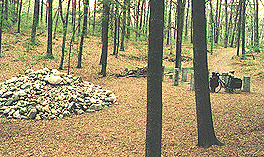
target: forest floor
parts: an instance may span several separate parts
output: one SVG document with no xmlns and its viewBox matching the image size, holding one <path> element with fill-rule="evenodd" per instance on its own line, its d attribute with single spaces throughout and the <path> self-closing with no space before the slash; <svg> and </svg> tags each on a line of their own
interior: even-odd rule
<svg viewBox="0 0 264 157">
<path fill-rule="evenodd" d="M 85 39 L 83 56 L 82 69 L 76 69 L 77 54 L 72 52 L 72 67 L 70 73 L 75 76 L 82 76 L 84 80 L 88 81 L 114 92 L 118 97 L 118 104 L 93 113 L 86 113 L 54 120 L 25 120 L 0 118 L 0 156 L 145 156 L 145 148 L 146 118 L 147 104 L 147 79 L 143 77 L 139 78 L 133 77 L 115 77 L 114 75 L 127 68 L 132 69 L 136 67 L 146 65 L 147 45 L 127 43 L 124 51 L 117 57 L 108 54 L 107 77 L 101 77 L 98 73 L 101 67 L 98 65 L 101 53 L 100 37 L 90 37 Z M 209 67 L 210 71 L 227 72 L 234 69 L 237 77 L 251 76 L 251 92 L 238 91 L 233 94 L 222 91 L 218 93 L 211 93 L 212 111 L 216 136 L 225 146 L 213 146 L 207 149 L 199 148 L 197 144 L 197 129 L 195 99 L 195 92 L 190 90 L 190 86 L 182 84 L 178 86 L 172 86 L 172 80 L 165 76 L 163 83 L 163 122 L 162 145 L 162 156 L 257 156 L 264 155 L 264 100 L 262 68 L 263 64 L 262 55 L 254 53 L 255 61 L 249 56 L 247 60 L 231 59 L 237 53 L 234 48 L 225 48 L 218 47 L 211 56 L 208 52 Z M 9 78 L 13 77 L 29 68 L 36 70 L 46 67 L 58 69 L 60 63 L 61 43 L 61 38 L 53 41 L 53 54 L 56 59 L 50 60 L 44 58 L 46 50 L 46 33 L 38 36 L 38 46 L 32 47 L 27 45 L 28 35 L 8 33 L 4 33 L 3 52 L 0 59 L 0 82 L 3 82 Z M 192 47 L 184 46 L 184 60 L 181 67 L 192 67 Z M 174 63 L 168 60 L 174 56 L 169 55 L 167 46 L 165 47 L 164 64 L 167 70 L 173 69 Z M 63 71 L 67 73 L 67 56 L 66 58 Z M 113 51 L 110 43 L 109 54 Z M 187 79 L 190 80 L 190 71 Z"/>
</svg>

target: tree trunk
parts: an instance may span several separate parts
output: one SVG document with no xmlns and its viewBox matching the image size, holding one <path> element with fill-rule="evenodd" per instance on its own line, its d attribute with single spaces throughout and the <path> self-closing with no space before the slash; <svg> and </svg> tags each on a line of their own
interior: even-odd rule
<svg viewBox="0 0 264 157">
<path fill-rule="evenodd" d="M 206 47 L 205 38 L 206 30 L 205 7 L 205 0 L 193 0 L 192 3 L 193 25 L 193 42 L 194 60 L 193 65 L 194 63 L 194 69 L 195 91 L 196 105 L 197 117 L 198 139 L 198 146 L 203 148 L 207 148 L 213 145 L 224 145 L 216 138 L 213 124 L 211 108 L 210 95 L 208 77 L 208 68 Z"/>
<path fill-rule="evenodd" d="M 93 34 L 95 34 L 95 24 L 96 20 L 95 22 L 96 18 L 96 0 L 94 2 L 94 11 L 93 24 Z"/>
<path fill-rule="evenodd" d="M 185 26 L 185 41 L 187 39 L 188 33 L 188 25 L 189 25 L 188 21 L 189 15 L 190 1 L 188 0 L 187 3 L 186 13 Z"/>
<path fill-rule="evenodd" d="M 260 52 L 259 47 L 259 30 L 258 32 L 259 28 L 259 20 L 258 15 L 259 13 L 258 0 L 255 0 L 255 4 L 256 8 L 255 6 L 256 10 L 255 8 L 254 24 L 255 22 L 254 27 L 254 42 L 255 52 Z"/>
<path fill-rule="evenodd" d="M 52 16 L 52 1 L 54 0 L 48 0 L 48 38 L 47 49 L 47 53 L 46 57 L 50 59 L 53 59 L 54 58 L 52 52 L 52 21 L 53 23 Z"/>
<path fill-rule="evenodd" d="M 56 39 L 57 27 L 59 16 L 58 10 L 57 10 L 54 17 L 56 19 L 55 22 L 54 31 L 53 34 L 54 32 L 53 39 Z"/>
<path fill-rule="evenodd" d="M 150 0 L 150 9 L 149 32 L 149 48 L 148 59 L 147 94 L 147 117 L 146 134 L 146 138 L 145 157 L 156 157 L 161 156 L 162 128 L 162 69 L 163 47 L 163 38 L 164 16 L 164 0 Z"/>
<path fill-rule="evenodd" d="M 104 78 L 106 75 L 107 59 L 108 43 L 108 30 L 109 14 L 109 9 L 110 11 L 109 5 L 110 4 L 106 3 L 104 4 L 103 5 L 103 12 L 102 29 L 102 43 L 103 43 L 102 47 L 101 64 L 102 66 L 101 73 L 103 76 Z"/>
<path fill-rule="evenodd" d="M 117 55 L 118 51 L 118 46 L 119 40 L 118 42 L 119 36 L 119 15 L 118 6 L 116 3 L 115 9 L 114 20 L 115 24 L 114 33 L 114 42 L 113 55 Z"/>
<path fill-rule="evenodd" d="M 22 6 L 22 2 L 24 1 L 20 0 L 19 10 L 18 17 L 18 28 L 17 33 L 20 33 L 21 20 Z"/>
<path fill-rule="evenodd" d="M 122 24 L 122 28 L 121 39 L 120 51 L 124 51 L 125 50 L 124 47 L 125 34 L 126 34 L 125 30 L 126 26 L 126 9 L 127 1 L 125 0 L 124 1 L 123 16 Z"/>
<path fill-rule="evenodd" d="M 44 0 L 41 0 L 41 5 L 40 18 L 41 23 L 43 20 L 43 12 L 44 4 Z"/>
<path fill-rule="evenodd" d="M 130 0 L 127 0 L 127 4 L 128 8 L 127 7 L 128 12 L 127 15 L 128 13 L 127 20 L 128 18 L 127 23 L 127 29 L 126 38 L 129 39 L 130 37 L 130 27 L 129 29 L 131 21 L 131 19 L 130 15 L 131 17 L 130 12 L 131 14 L 130 9 L 130 2 L 131 4 Z"/>
<path fill-rule="evenodd" d="M 241 45 L 242 52 L 242 56 L 245 57 L 245 26 L 246 18 L 245 20 L 246 16 L 245 13 L 246 9 L 246 5 L 245 2 L 246 4 L 245 0 L 243 0 L 242 5 L 242 15 L 241 13 L 242 18 L 241 25 L 242 23 L 241 30 L 241 35 L 242 33 L 241 40 L 242 44 Z"/>
<path fill-rule="evenodd" d="M 239 16 L 239 13 L 240 7 L 238 4 L 236 14 L 234 21 L 234 25 L 232 33 L 233 33 L 231 39 L 230 43 L 230 47 L 234 47 L 233 46 L 235 35 L 237 33 L 235 33 L 238 26 L 237 20 Z"/>
<path fill-rule="evenodd" d="M 81 64 L 82 60 L 82 56 L 83 48 L 84 37 L 86 36 L 87 30 L 87 16 L 88 12 L 89 0 L 85 0 L 84 3 L 84 14 L 83 27 L 83 31 L 82 31 L 80 44 L 78 57 L 78 61 L 76 69 L 77 68 L 82 68 Z"/>
<path fill-rule="evenodd" d="M 0 56 L 1 58 L 2 50 L 2 31 L 3 33 L 2 29 L 3 31 L 2 25 L 3 27 L 3 17 L 4 19 L 3 15 L 4 17 L 3 12 L 4 8 L 3 10 L 4 6 L 4 0 L 1 1 L 2 5 L 3 6 L 0 6 L 1 15 L 0 16 Z"/>
<path fill-rule="evenodd" d="M 182 43 L 182 38 L 183 28 L 184 16 L 184 12 L 185 0 L 179 0 L 177 1 L 178 3 L 177 8 L 178 12 L 177 19 L 178 19 L 177 22 L 177 31 L 176 48 L 176 55 L 175 68 L 177 68 L 181 69 L 181 59 Z"/>
<path fill-rule="evenodd" d="M 169 14 L 168 18 L 168 22 L 167 29 L 168 29 L 167 34 L 167 44 L 165 45 L 170 45 L 170 41 L 171 29 L 171 19 L 172 5 L 172 0 L 170 0 Z"/>
<path fill-rule="evenodd" d="M 139 36 L 140 38 L 140 34 L 138 33 L 139 31 L 139 16 L 140 12 L 139 14 L 140 10 L 140 4 L 141 0 L 138 0 L 138 2 L 136 12 L 136 22 L 135 20 L 136 28 L 136 42 Z"/>
<path fill-rule="evenodd" d="M 30 41 L 32 45 L 35 45 L 36 37 L 36 32 L 38 24 L 39 18 L 39 0 L 35 0 L 34 10 L 33 21 L 31 36 L 31 41 Z"/>
<path fill-rule="evenodd" d="M 209 4 L 210 6 L 210 25 L 211 29 L 210 36 L 211 48 L 210 52 L 211 50 L 211 56 L 213 53 L 213 49 L 214 37 L 214 33 L 213 35 L 214 31 L 214 27 L 213 29 L 214 22 L 213 17 L 213 13 L 212 0 L 210 0 Z"/>
<path fill-rule="evenodd" d="M 227 48 L 228 38 L 228 5 L 227 0 L 225 0 L 225 33 L 224 44 L 224 48 Z"/>
<path fill-rule="evenodd" d="M 61 71 L 63 68 L 63 64 L 65 52 L 66 36 L 67 35 L 68 19 L 70 4 L 71 0 L 68 0 L 67 11 L 65 19 L 63 18 L 62 7 L 62 2 L 63 1 L 59 0 L 59 8 L 61 16 L 61 18 L 63 25 L 63 36 L 62 49 L 62 53 L 61 60 L 59 68 Z"/>
<path fill-rule="evenodd" d="M 214 32 L 215 38 L 215 43 L 217 44 L 218 43 L 219 35 L 219 24 L 221 16 L 221 6 L 222 0 L 220 0 L 220 3 L 219 0 L 217 0 L 217 4 L 216 15 L 215 19 L 216 17 L 215 24 L 215 28 L 214 26 L 215 30 L 215 34 Z"/>
<path fill-rule="evenodd" d="M 30 8 L 31 0 L 28 0 L 28 4 L 27 17 L 27 21 L 29 21 L 29 14 Z"/>
<path fill-rule="evenodd" d="M 240 0 L 239 3 L 239 19 L 237 29 L 238 29 L 237 42 L 237 56 L 239 56 L 240 41 L 241 29 L 242 14 L 242 10 L 243 0 Z"/>
</svg>

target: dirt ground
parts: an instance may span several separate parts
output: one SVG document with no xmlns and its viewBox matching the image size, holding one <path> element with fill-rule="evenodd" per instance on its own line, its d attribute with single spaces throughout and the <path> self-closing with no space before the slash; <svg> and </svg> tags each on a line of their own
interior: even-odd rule
<svg viewBox="0 0 264 157">
<path fill-rule="evenodd" d="M 104 78 L 97 74 L 100 70 L 99 62 L 101 51 L 100 38 L 90 37 L 85 40 L 85 50 L 83 54 L 83 58 L 82 69 L 75 69 L 77 57 L 73 52 L 71 75 L 82 76 L 84 80 L 92 82 L 106 89 L 111 90 L 119 97 L 118 101 L 119 105 L 106 108 L 98 112 L 82 114 L 55 120 L 25 120 L 0 118 L 0 156 L 145 156 L 145 148 L 147 85 L 147 79 L 131 77 L 127 78 L 121 77 L 119 78 L 112 76 L 127 67 L 129 68 L 148 64 L 145 58 L 147 53 L 142 49 L 137 48 L 130 43 L 125 47 L 126 51 L 120 53 L 118 59 L 111 55 L 108 56 L 107 77 Z M 235 52 L 236 51 L 230 48 L 226 49 L 219 49 L 209 56 L 209 70 L 221 72 L 232 70 L 236 70 L 239 77 L 250 75 L 252 80 L 252 89 L 250 93 L 239 91 L 233 94 L 227 93 L 222 90 L 220 93 L 211 93 L 211 99 L 214 125 L 217 138 L 226 145 L 222 146 L 213 146 L 207 149 L 197 147 L 197 139 L 195 97 L 194 91 L 190 91 L 190 86 L 186 85 L 172 86 L 172 81 L 166 76 L 163 83 L 163 123 L 162 146 L 162 156 L 259 156 L 264 155 L 264 112 L 263 79 L 251 71 L 249 72 L 244 72 L 241 66 L 233 63 L 238 61 L 231 59 Z M 58 68 L 60 61 L 60 51 L 61 39 L 54 40 L 54 60 L 42 59 L 46 51 L 46 38 L 45 34 L 37 37 L 40 44 L 32 49 L 24 45 L 28 41 L 28 37 L 23 35 L 5 33 L 4 38 L 5 42 L 3 46 L 4 51 L 1 55 L 0 62 L 0 82 L 25 71 L 25 69 L 31 68 L 35 70 L 46 67 L 51 68 Z M 192 65 L 192 61 L 187 61 L 183 63 L 183 67 L 188 67 Z M 165 59 L 164 66 L 172 66 L 175 64 Z M 113 52 L 111 43 L 109 49 L 109 55 Z M 65 69 L 67 61 L 66 56 Z M 190 79 L 190 73 L 187 78 Z"/>
</svg>

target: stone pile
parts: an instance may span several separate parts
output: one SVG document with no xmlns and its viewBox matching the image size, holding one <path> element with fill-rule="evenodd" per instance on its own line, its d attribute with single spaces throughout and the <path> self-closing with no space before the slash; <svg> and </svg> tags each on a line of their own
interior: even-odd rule
<svg viewBox="0 0 264 157">
<path fill-rule="evenodd" d="M 147 77 L 147 66 L 143 67 L 138 67 L 134 70 L 128 70 L 128 68 L 125 68 L 125 70 L 117 74 L 116 73 L 116 77 Z"/>
<path fill-rule="evenodd" d="M 46 68 L 35 71 L 29 68 L 25 73 L 25 75 L 19 75 L 8 80 L 0 84 L 0 117 L 14 118 L 19 119 L 28 119 L 45 120 L 61 118 L 73 114 L 81 114 L 85 112 L 94 112 L 117 103 L 116 100 L 117 98 L 112 91 L 102 89 L 101 87 L 89 82 L 83 81 L 81 77 L 74 77 L 60 72 L 56 69 L 51 69 Z"/>
</svg>

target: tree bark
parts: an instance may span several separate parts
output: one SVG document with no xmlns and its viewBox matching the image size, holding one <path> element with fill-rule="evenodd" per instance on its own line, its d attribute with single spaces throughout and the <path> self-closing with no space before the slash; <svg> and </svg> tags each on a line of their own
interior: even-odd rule
<svg viewBox="0 0 264 157">
<path fill-rule="evenodd" d="M 18 18 L 18 28 L 17 33 L 20 33 L 21 20 L 22 6 L 23 1 L 21 0 L 20 1 L 19 9 Z"/>
<path fill-rule="evenodd" d="M 116 52 L 117 48 L 116 50 L 117 46 L 117 37 L 118 23 L 118 13 L 119 15 L 118 10 L 118 6 L 117 3 L 115 7 L 114 20 L 115 25 L 114 32 L 114 44 L 113 51 L 113 55 L 116 55 Z"/>
<path fill-rule="evenodd" d="M 241 32 L 241 28 L 242 14 L 242 10 L 243 0 L 240 0 L 239 3 L 239 19 L 237 29 L 238 29 L 237 40 L 237 56 L 239 56 L 240 41 Z"/>
<path fill-rule="evenodd" d="M 95 24 L 96 20 L 95 22 L 96 18 L 96 0 L 94 2 L 94 10 L 93 23 L 93 34 L 95 34 Z"/>
<path fill-rule="evenodd" d="M 167 29 L 168 29 L 167 34 L 167 44 L 165 45 L 170 45 L 170 41 L 171 31 L 171 19 L 172 5 L 172 0 L 170 0 L 169 14 L 168 18 L 168 22 Z"/>
<path fill-rule="evenodd" d="M 206 46 L 206 30 L 205 7 L 205 0 L 193 0 L 192 3 L 193 25 L 193 42 L 194 60 L 193 65 L 194 63 L 194 69 L 195 91 L 196 107 L 197 117 L 198 139 L 198 146 L 203 148 L 207 148 L 213 145 L 224 145 L 216 138 L 213 124 L 211 108 L 210 95 L 208 77 L 208 68 Z"/>
<path fill-rule="evenodd" d="M 48 0 L 48 37 L 47 48 L 47 52 L 46 57 L 50 59 L 53 59 L 54 58 L 52 52 L 52 21 L 53 23 L 52 16 L 52 1 L 54 0 Z"/>
<path fill-rule="evenodd" d="M 246 5 L 245 2 L 246 4 L 245 0 L 243 0 L 242 5 L 242 15 L 241 13 L 242 18 L 241 25 L 242 23 L 241 30 L 241 36 L 242 34 L 241 39 L 242 44 L 241 45 L 242 52 L 242 56 L 245 57 L 245 27 L 246 17 L 245 13 L 246 9 Z"/>
<path fill-rule="evenodd" d="M 189 25 L 188 21 L 189 15 L 190 1 L 188 0 L 187 3 L 186 13 L 185 26 L 185 41 L 187 39 L 188 33 L 188 25 Z"/>
<path fill-rule="evenodd" d="M 131 11 L 130 10 L 130 2 L 131 4 L 130 0 L 127 0 L 127 4 L 128 8 L 127 9 L 128 13 L 126 14 L 128 14 L 127 19 L 128 19 L 127 22 L 127 29 L 126 38 L 129 39 L 130 37 L 130 30 L 129 26 L 130 28 L 131 19 L 130 15 Z"/>
<path fill-rule="evenodd" d="M 123 16 L 122 24 L 122 28 L 121 39 L 120 51 L 125 51 L 124 47 L 125 37 L 126 31 L 125 33 L 126 23 L 126 9 L 127 1 L 125 0 L 124 1 Z"/>
<path fill-rule="evenodd" d="M 256 10 L 255 8 L 254 24 L 255 22 L 254 27 L 254 42 L 255 52 L 260 52 L 259 47 L 259 30 L 258 32 L 259 28 L 259 20 L 258 15 L 259 13 L 258 0 L 255 0 L 255 6 Z"/>
<path fill-rule="evenodd" d="M 83 31 L 82 31 L 80 44 L 78 56 L 78 61 L 76 69 L 77 68 L 82 68 L 81 64 L 82 60 L 82 56 L 83 48 L 84 37 L 86 36 L 87 32 L 87 16 L 88 12 L 89 0 L 85 0 L 84 3 L 84 14 L 83 27 Z"/>
<path fill-rule="evenodd" d="M 146 138 L 145 157 L 154 157 L 161 156 L 162 128 L 162 69 L 163 47 L 163 40 L 164 18 L 164 0 L 150 0 L 150 9 L 149 32 L 149 44 L 148 63 L 147 86 L 147 113 Z"/>
<path fill-rule="evenodd" d="M 4 8 L 3 10 L 4 6 L 4 0 L 1 1 L 2 5 L 0 8 L 1 9 L 0 12 L 1 10 L 0 21 L 0 57 L 2 53 L 2 39 L 3 25 L 3 17 L 4 19 L 3 15 L 4 17 L 3 12 Z"/>
<path fill-rule="evenodd" d="M 228 38 L 228 5 L 227 0 L 225 0 L 225 31 L 224 44 L 224 48 L 227 48 Z"/>
<path fill-rule="evenodd" d="M 62 2 L 63 1 L 59 0 L 59 7 L 61 18 L 63 25 L 63 36 L 62 49 L 62 53 L 61 60 L 59 68 L 61 71 L 63 68 L 63 64 L 65 52 L 66 37 L 67 33 L 68 21 L 68 17 L 69 13 L 70 5 L 71 0 L 68 0 L 67 11 L 65 19 L 63 18 L 62 7 Z"/>
<path fill-rule="evenodd" d="M 39 2 L 40 2 L 39 0 L 35 0 L 34 10 L 33 21 L 31 36 L 31 41 L 30 41 L 32 45 L 35 45 L 36 37 L 36 32 L 38 24 L 39 18 Z"/>
<path fill-rule="evenodd" d="M 181 69 L 181 59 L 182 43 L 183 26 L 184 18 L 184 12 L 185 0 L 178 0 L 177 3 L 178 1 L 177 9 L 178 11 L 177 20 L 178 18 L 177 23 L 177 31 L 176 48 L 176 55 L 175 68 L 177 68 Z"/>
<path fill-rule="evenodd" d="M 102 43 L 103 43 L 102 47 L 101 64 L 102 66 L 101 73 L 103 76 L 104 78 L 106 75 L 107 59 L 108 45 L 108 28 L 109 16 L 109 12 L 110 8 L 108 3 L 104 3 L 106 4 L 103 4 L 103 12 L 102 29 Z"/>
<path fill-rule="evenodd" d="M 233 28 L 232 35 L 230 43 L 230 47 L 234 47 L 233 46 L 235 35 L 237 33 L 235 33 L 238 26 L 237 20 L 239 16 L 239 13 L 240 7 L 238 4 L 236 14 L 234 21 L 234 27 Z"/>
</svg>

